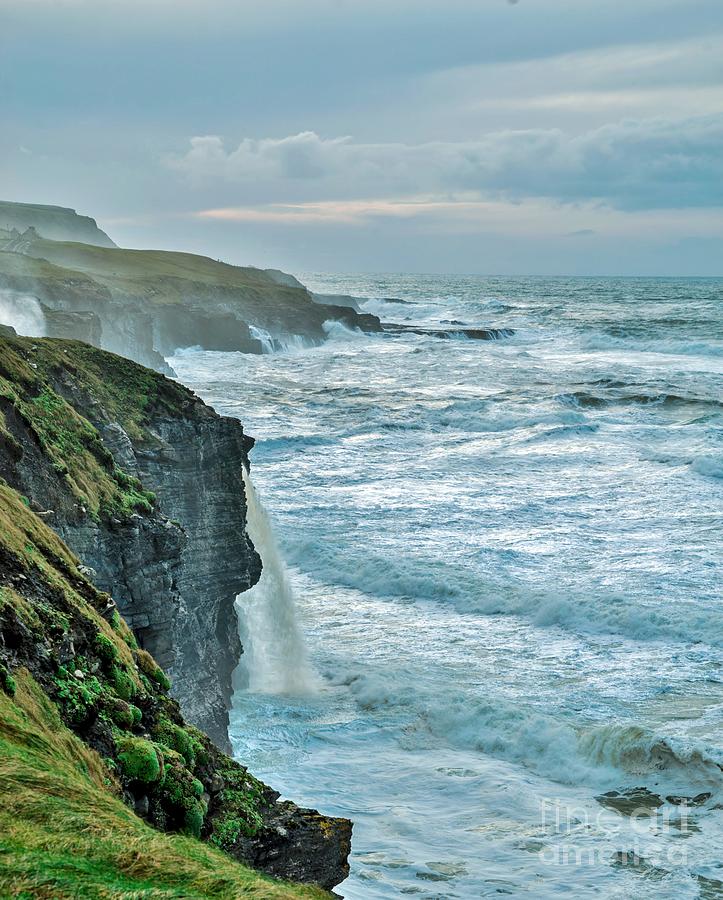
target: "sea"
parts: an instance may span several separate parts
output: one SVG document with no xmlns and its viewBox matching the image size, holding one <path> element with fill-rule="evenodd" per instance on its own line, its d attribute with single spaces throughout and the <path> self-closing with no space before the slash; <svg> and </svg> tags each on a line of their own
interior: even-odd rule
<svg viewBox="0 0 723 900">
<path fill-rule="evenodd" d="M 237 598 L 245 654 L 238 669 L 231 727 L 235 756 L 287 798 L 354 821 L 350 877 L 335 890 L 349 900 L 506 897 L 723 898 L 723 279 L 522 278 L 298 273 L 313 291 L 355 296 L 363 309 L 408 330 L 366 335 L 329 322 L 327 342 L 311 347 L 298 340 L 263 356 L 183 350 L 169 360 L 180 378 L 223 414 L 238 417 L 256 441 L 246 479 L 250 530 L 266 566 L 259 586 Z M 503 329 L 497 340 L 471 339 L 469 329 Z"/>
</svg>

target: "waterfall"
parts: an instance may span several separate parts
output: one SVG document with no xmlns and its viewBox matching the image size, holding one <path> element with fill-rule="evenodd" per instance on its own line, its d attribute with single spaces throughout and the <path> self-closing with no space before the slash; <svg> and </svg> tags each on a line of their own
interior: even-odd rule
<svg viewBox="0 0 723 900">
<path fill-rule="evenodd" d="M 312 670 L 298 623 L 293 592 L 273 531 L 269 517 L 259 498 L 248 472 L 243 468 L 243 475 L 247 504 L 247 530 L 263 562 L 263 571 L 258 584 L 237 598 L 237 606 L 242 621 L 244 652 L 241 663 L 248 677 L 248 689 L 254 692 L 278 694 L 301 694 L 313 691 L 316 686 L 316 679 Z"/>
</svg>

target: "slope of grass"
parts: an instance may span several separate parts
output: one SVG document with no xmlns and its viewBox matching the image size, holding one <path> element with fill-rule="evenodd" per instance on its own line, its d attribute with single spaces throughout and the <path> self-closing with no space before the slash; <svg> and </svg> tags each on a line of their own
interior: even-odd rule
<svg viewBox="0 0 723 900">
<path fill-rule="evenodd" d="M 112 365 L 126 375 L 113 381 L 113 389 L 109 387 L 98 364 L 87 382 L 112 402 L 120 420 L 137 432 L 140 428 L 145 406 L 154 387 L 161 383 L 160 376 L 126 360 L 104 354 L 85 344 L 64 341 L 0 338 L 0 414 L 3 404 L 10 405 L 35 436 L 45 455 L 59 476 L 63 477 L 75 497 L 95 517 L 105 513 L 128 514 L 136 510 L 151 511 L 155 497 L 143 489 L 139 482 L 118 468 L 94 426 L 72 408 L 52 387 L 47 378 L 53 370 L 75 365 L 74 372 L 97 358 L 105 368 Z M 14 440 L 7 427 L 7 417 L 4 413 L 0 419 L 0 435 L 7 441 Z"/>
<path fill-rule="evenodd" d="M 51 900 L 94 900 L 98 898 L 145 898 L 220 898 L 262 898 L 268 900 L 287 898 L 321 898 L 329 895 L 319 889 L 275 882 L 232 861 L 228 856 L 193 838 L 159 833 L 142 822 L 119 798 L 117 784 L 99 756 L 88 748 L 61 723 L 55 708 L 26 670 L 15 672 L 14 697 L 0 690 L 0 896 L 10 898 L 47 898 Z"/>
<path fill-rule="evenodd" d="M 235 266 L 206 257 L 177 251 L 137 250 L 100 247 L 80 243 L 40 240 L 34 242 L 29 252 L 34 257 L 50 263 L 56 272 L 58 267 L 83 273 L 117 291 L 136 296 L 143 296 L 150 304 L 163 306 L 186 302 L 190 295 L 202 288 L 206 291 L 222 290 L 235 292 L 238 300 L 269 303 L 283 306 L 316 308 L 311 298 L 302 288 L 277 284 L 264 271 L 250 267 Z"/>
</svg>

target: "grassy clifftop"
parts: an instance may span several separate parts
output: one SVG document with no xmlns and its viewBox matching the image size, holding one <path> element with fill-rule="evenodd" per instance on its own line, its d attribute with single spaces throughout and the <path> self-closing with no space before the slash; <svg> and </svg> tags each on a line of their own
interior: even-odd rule
<svg viewBox="0 0 723 900">
<path fill-rule="evenodd" d="M 234 266 L 204 256 L 174 251 L 140 250 L 102 247 L 81 243 L 46 240 L 34 240 L 26 252 L 28 256 L 50 263 L 57 275 L 58 268 L 81 273 L 110 288 L 117 296 L 140 297 L 151 306 L 175 305 L 194 299 L 203 303 L 220 296 L 243 311 L 264 315 L 264 307 L 274 306 L 280 314 L 296 319 L 305 313 L 315 322 L 323 320 L 324 312 L 315 305 L 310 294 L 302 287 L 278 283 L 262 270 L 249 267 Z"/>
<path fill-rule="evenodd" d="M 132 512 L 136 509 L 150 510 L 154 499 L 152 494 L 143 490 L 139 482 L 118 468 L 93 426 L 81 416 L 51 387 L 50 379 L 70 370 L 81 378 L 91 396 L 104 405 L 132 436 L 141 438 L 144 434 L 144 418 L 149 407 L 161 405 L 173 406 L 195 401 L 190 392 L 152 371 L 78 342 L 0 338 L 0 436 L 11 445 L 17 442 L 6 425 L 9 415 L 19 419 L 68 486 L 73 496 L 96 517 L 103 514 Z"/>
</svg>

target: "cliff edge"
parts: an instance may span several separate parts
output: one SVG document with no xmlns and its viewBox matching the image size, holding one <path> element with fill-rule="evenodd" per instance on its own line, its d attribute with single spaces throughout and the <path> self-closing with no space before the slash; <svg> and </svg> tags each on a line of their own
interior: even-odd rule
<svg viewBox="0 0 723 900">
<path fill-rule="evenodd" d="M 237 420 L 221 417 L 183 386 L 130 361 L 78 342 L 0 337 L 0 476 L 29 499 L 33 509 L 61 536 L 84 563 L 101 589 L 111 592 L 141 643 L 168 671 L 185 715 L 224 749 L 230 750 L 227 727 L 232 688 L 231 677 L 241 653 L 235 608 L 236 597 L 258 581 L 262 564 L 246 533 L 246 502 L 241 473 L 252 443 Z"/>
</svg>

